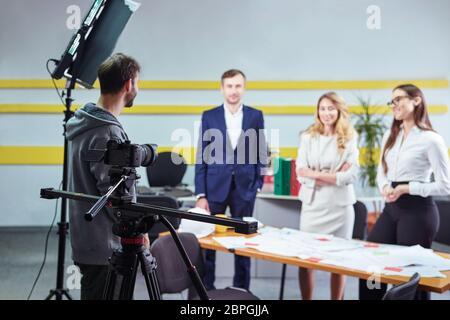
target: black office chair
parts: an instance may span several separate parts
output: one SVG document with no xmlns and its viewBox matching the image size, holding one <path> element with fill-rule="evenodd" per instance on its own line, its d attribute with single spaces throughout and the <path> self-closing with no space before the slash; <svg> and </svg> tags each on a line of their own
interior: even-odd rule
<svg viewBox="0 0 450 320">
<path fill-rule="evenodd" d="M 186 270 L 186 266 L 182 259 L 173 239 L 171 236 L 163 236 L 154 241 L 150 248 L 152 255 L 156 258 L 157 264 L 157 277 L 161 293 L 179 293 L 186 289 L 191 289 L 188 298 L 193 300 L 198 299 L 192 283 L 191 279 Z M 195 235 L 191 233 L 178 233 L 181 241 L 189 257 L 199 273 L 201 278 L 204 273 L 204 262 L 201 248 Z M 213 300 L 260 300 L 249 291 L 242 289 L 229 287 L 224 289 L 216 289 L 207 291 L 209 298 Z"/>
<path fill-rule="evenodd" d="M 442 244 L 449 245 L 450 245 L 450 201 L 448 200 L 441 200 L 435 199 L 436 204 L 438 208 L 440 220 L 440 223 L 438 231 L 434 240 L 435 241 Z"/>
<path fill-rule="evenodd" d="M 187 166 L 182 156 L 176 153 L 170 152 L 160 152 L 156 160 L 152 165 L 147 167 L 147 174 L 148 180 L 150 187 L 175 187 L 181 184 L 182 180 L 187 169 Z M 174 160 L 177 162 L 176 164 Z"/>
<path fill-rule="evenodd" d="M 416 294 L 420 279 L 420 275 L 417 273 L 415 273 L 408 282 L 404 283 L 394 286 L 389 290 L 386 293 L 381 300 L 414 300 Z"/>
<path fill-rule="evenodd" d="M 184 158 L 179 154 L 171 152 L 161 152 L 154 163 L 146 168 L 147 177 L 150 188 L 144 187 L 140 187 L 138 191 L 141 194 L 151 194 L 172 196 L 176 198 L 181 197 L 188 197 L 193 195 L 192 191 L 188 189 L 182 183 L 183 178 L 187 168 Z"/>
<path fill-rule="evenodd" d="M 174 197 L 155 195 L 137 195 L 137 202 L 152 205 L 170 208 L 173 209 L 178 209 L 179 207 L 178 201 Z M 159 235 L 162 232 L 168 231 L 165 225 L 161 222 L 157 221 L 152 228 L 148 232 L 150 242 L 152 243 Z M 180 218 L 170 217 L 165 216 L 174 227 L 176 229 L 178 229 L 180 222 Z"/>
<path fill-rule="evenodd" d="M 368 211 L 363 202 L 357 201 L 353 206 L 354 208 L 355 216 L 353 233 L 352 238 L 354 239 L 365 240 L 367 236 L 367 221 Z"/>
</svg>

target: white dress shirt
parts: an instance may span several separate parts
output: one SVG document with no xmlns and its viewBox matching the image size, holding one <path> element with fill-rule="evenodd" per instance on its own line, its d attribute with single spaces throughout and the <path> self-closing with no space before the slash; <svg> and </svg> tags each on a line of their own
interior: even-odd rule
<svg viewBox="0 0 450 320">
<path fill-rule="evenodd" d="M 241 105 L 237 111 L 236 113 L 232 114 L 226 105 L 225 103 L 224 105 L 224 109 L 225 119 L 228 137 L 229 137 L 233 150 L 236 149 L 238 142 L 240 136 L 242 131 L 243 115 L 243 106 Z"/>
<path fill-rule="evenodd" d="M 227 107 L 225 103 L 223 103 L 226 127 L 228 137 L 230 140 L 233 150 L 235 150 L 237 146 L 242 130 L 243 118 L 243 105 L 240 106 L 236 113 L 232 114 Z M 196 195 L 197 200 L 205 196 L 205 193 Z"/>
<path fill-rule="evenodd" d="M 395 142 L 391 149 L 387 152 L 385 158 L 388 168 L 387 174 L 385 175 L 382 167 L 381 158 L 378 166 L 377 179 L 378 186 L 381 192 L 385 186 L 389 185 L 393 182 L 409 182 L 410 194 L 424 197 L 446 195 L 450 195 L 450 169 L 448 151 L 443 139 L 440 135 L 433 131 L 422 130 L 415 125 L 403 142 L 404 132 L 402 127 Z M 384 134 L 382 145 L 382 151 L 390 134 L 390 130 Z M 434 182 L 431 182 L 431 173 L 434 173 Z"/>
</svg>

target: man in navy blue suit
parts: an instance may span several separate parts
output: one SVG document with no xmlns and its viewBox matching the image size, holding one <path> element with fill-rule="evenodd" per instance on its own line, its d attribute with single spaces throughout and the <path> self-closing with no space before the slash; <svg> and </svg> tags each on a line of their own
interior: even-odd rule
<svg viewBox="0 0 450 320">
<path fill-rule="evenodd" d="M 264 131 L 263 112 L 242 104 L 241 100 L 245 91 L 246 78 L 243 71 L 233 69 L 227 71 L 222 75 L 221 84 L 221 92 L 225 100 L 223 105 L 204 112 L 202 116 L 201 127 L 196 159 L 195 174 L 195 192 L 197 199 L 196 206 L 207 210 L 214 214 L 224 214 L 228 206 L 232 217 L 240 219 L 247 216 L 252 216 L 256 195 L 263 185 L 263 173 L 267 160 L 267 149 Z M 250 258 L 235 255 L 235 272 L 233 280 L 233 286 L 243 288 L 248 290 L 250 282 Z M 206 289 L 213 289 L 215 278 L 215 250 L 206 250 L 205 273 L 204 282 Z"/>
</svg>

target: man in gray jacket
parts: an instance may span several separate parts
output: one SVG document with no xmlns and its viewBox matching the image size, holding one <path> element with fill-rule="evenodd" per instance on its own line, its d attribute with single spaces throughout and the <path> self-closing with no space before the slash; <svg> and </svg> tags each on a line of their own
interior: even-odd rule
<svg viewBox="0 0 450 320">
<path fill-rule="evenodd" d="M 97 103 L 89 103 L 75 112 L 75 116 L 67 122 L 67 138 L 69 142 L 69 191 L 83 193 L 100 196 L 106 193 L 110 185 L 108 173 L 110 167 L 102 162 L 89 162 L 86 157 L 88 151 L 94 149 L 105 149 L 108 140 L 115 139 L 122 141 L 128 140 L 127 135 L 117 118 L 125 107 L 131 107 L 138 90 L 139 64 L 132 58 L 122 54 L 115 54 L 100 65 L 98 72 L 101 95 Z M 108 268 L 108 259 L 114 250 L 120 246 L 119 238 L 112 233 L 112 226 L 116 219 L 111 210 L 105 208 L 90 222 L 85 221 L 84 214 L 93 204 L 77 201 L 69 201 L 70 227 L 71 242 L 74 262 L 78 265 L 82 274 L 81 285 L 81 300 L 101 299 L 106 279 Z M 134 193 L 134 188 L 130 192 Z"/>
</svg>

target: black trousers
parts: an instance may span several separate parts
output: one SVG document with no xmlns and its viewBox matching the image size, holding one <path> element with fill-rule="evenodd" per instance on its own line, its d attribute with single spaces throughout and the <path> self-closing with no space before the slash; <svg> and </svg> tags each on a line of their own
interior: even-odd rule
<svg viewBox="0 0 450 320">
<path fill-rule="evenodd" d="M 426 197 L 407 195 L 403 195 L 395 203 L 386 203 L 382 213 L 368 237 L 368 241 L 372 242 L 410 246 L 415 245 L 420 245 L 425 248 L 430 248 L 439 227 L 439 215 L 437 207 L 431 197 Z M 359 287 L 359 296 L 360 300 L 380 300 L 384 295 L 387 288 L 387 284 L 381 284 L 381 289 L 369 289 L 366 280 L 360 280 Z M 416 297 L 418 300 L 429 299 L 430 296 L 428 292 L 419 291 Z M 394 187 L 401 183 L 392 183 Z"/>
<path fill-rule="evenodd" d="M 102 300 L 108 272 L 108 265 L 90 265 L 75 263 L 79 267 L 82 275 L 81 282 L 81 300 Z"/>
</svg>

